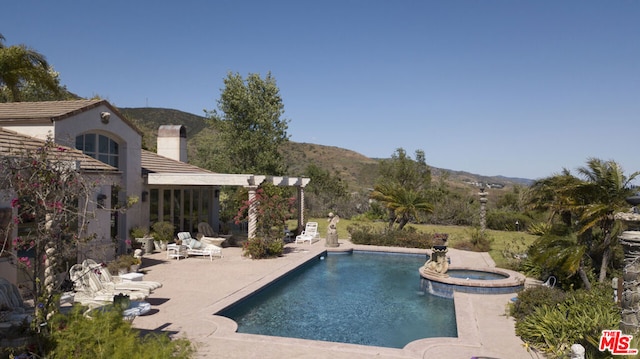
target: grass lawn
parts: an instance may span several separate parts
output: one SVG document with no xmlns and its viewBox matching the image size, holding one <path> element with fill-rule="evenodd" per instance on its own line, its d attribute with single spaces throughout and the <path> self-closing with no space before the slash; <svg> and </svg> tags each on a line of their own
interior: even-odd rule
<svg viewBox="0 0 640 359">
<path fill-rule="evenodd" d="M 515 252 L 523 252 L 539 237 L 525 232 L 506 231 L 486 230 L 487 235 L 492 241 L 489 253 L 498 267 L 504 266 L 508 260 L 503 257 L 503 250 L 507 248 Z M 409 226 L 416 228 L 418 231 L 428 233 L 447 233 L 449 236 L 449 242 L 452 246 L 457 242 L 470 239 L 473 228 L 464 226 L 424 225 L 416 225 L 410 224 Z M 341 219 L 338 225 L 338 237 L 347 239 L 350 238 L 347 228 L 351 223 L 359 223 L 383 227 L 387 225 L 385 222 L 364 222 Z M 320 237 L 325 238 L 326 236 L 328 222 L 326 218 L 311 218 L 307 220 L 313 222 L 318 222 L 319 226 Z M 296 221 L 292 220 L 287 222 L 290 229 L 296 228 Z"/>
</svg>

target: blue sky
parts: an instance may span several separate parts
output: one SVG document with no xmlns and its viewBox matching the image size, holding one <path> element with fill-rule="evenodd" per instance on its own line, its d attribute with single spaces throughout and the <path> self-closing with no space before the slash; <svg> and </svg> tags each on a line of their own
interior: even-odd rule
<svg viewBox="0 0 640 359">
<path fill-rule="evenodd" d="M 227 72 L 266 74 L 270 70 L 282 92 L 291 140 L 346 148 L 370 157 L 388 157 L 400 146 L 412 155 L 417 148 L 425 151 L 428 165 L 486 175 L 501 175 L 536 179 L 585 165 L 588 157 L 617 160 L 628 174 L 640 169 L 638 141 L 640 122 L 640 1 L 520 1 L 334 0 L 312 1 L 120 1 L 96 2 L 20 0 L 3 4 L 0 14 L 0 32 L 6 37 L 5 45 L 25 44 L 45 55 L 69 90 L 83 97 L 102 96 L 118 107 L 164 107 L 204 115 L 203 109 L 215 109 Z"/>
</svg>

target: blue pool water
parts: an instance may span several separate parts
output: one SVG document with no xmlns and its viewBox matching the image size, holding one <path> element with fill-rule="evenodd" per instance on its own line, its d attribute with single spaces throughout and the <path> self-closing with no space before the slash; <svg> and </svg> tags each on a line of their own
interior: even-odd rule
<svg viewBox="0 0 640 359">
<path fill-rule="evenodd" d="M 495 280 L 507 278 L 507 276 L 498 273 L 481 271 L 482 270 L 472 270 L 455 269 L 447 271 L 447 275 L 455 278 L 485 280 Z"/>
<path fill-rule="evenodd" d="M 420 276 L 417 269 L 424 264 L 424 255 L 385 254 L 364 252 L 355 252 L 351 254 L 329 254 L 323 260 L 318 259 L 247 299 L 219 313 L 238 322 L 238 332 L 387 347 L 400 348 L 417 339 L 433 337 L 457 337 L 457 331 L 453 300 L 430 295 L 420 291 Z"/>
</svg>

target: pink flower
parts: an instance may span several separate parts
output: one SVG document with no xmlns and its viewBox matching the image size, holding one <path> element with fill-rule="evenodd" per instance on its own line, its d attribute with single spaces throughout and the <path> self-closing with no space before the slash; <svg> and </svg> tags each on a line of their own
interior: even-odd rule
<svg viewBox="0 0 640 359">
<path fill-rule="evenodd" d="M 27 257 L 20 257 L 18 258 L 19 262 L 23 263 L 26 267 L 30 268 L 31 266 L 31 262 L 29 258 Z"/>
<path fill-rule="evenodd" d="M 11 200 L 11 207 L 14 208 L 19 208 L 19 199 L 17 198 L 15 198 Z"/>
</svg>

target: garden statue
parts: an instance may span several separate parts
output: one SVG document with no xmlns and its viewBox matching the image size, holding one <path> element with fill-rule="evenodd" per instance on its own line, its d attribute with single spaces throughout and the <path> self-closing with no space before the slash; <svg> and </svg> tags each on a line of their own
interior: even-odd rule
<svg viewBox="0 0 640 359">
<path fill-rule="evenodd" d="M 326 247 L 338 247 L 338 241 L 337 224 L 339 221 L 339 216 L 333 213 L 329 213 L 328 218 L 328 223 L 329 221 L 327 232 Z"/>
<path fill-rule="evenodd" d="M 437 245 L 432 246 L 432 254 L 430 258 L 424 265 L 422 269 L 426 272 L 433 274 L 445 276 L 448 269 L 448 262 L 446 257 L 446 253 L 448 252 L 447 246 Z"/>
</svg>

